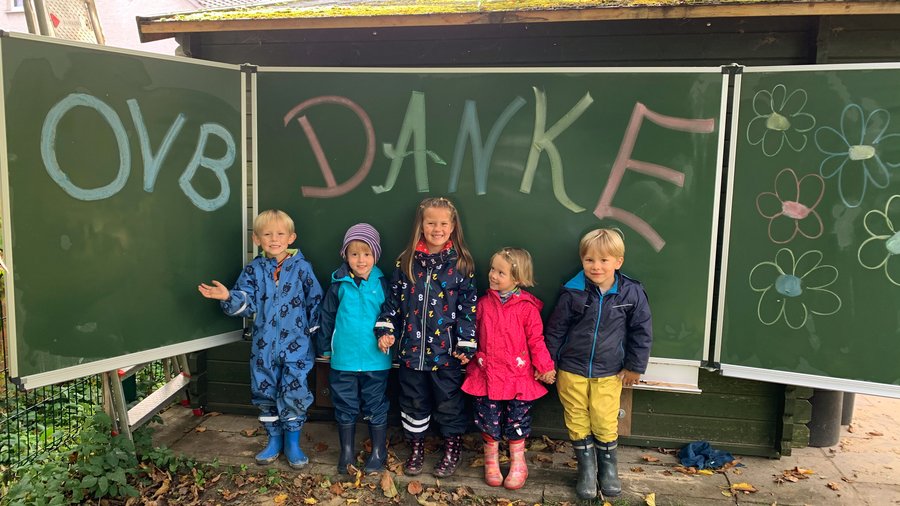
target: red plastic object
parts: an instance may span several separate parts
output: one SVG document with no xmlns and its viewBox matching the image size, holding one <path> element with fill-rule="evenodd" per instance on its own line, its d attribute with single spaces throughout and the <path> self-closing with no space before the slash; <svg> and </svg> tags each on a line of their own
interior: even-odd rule
<svg viewBox="0 0 900 506">
<path fill-rule="evenodd" d="M 201 408 L 196 408 L 192 410 L 194 416 L 196 416 L 201 417 L 199 416 L 204 416 L 204 410 Z"/>
</svg>

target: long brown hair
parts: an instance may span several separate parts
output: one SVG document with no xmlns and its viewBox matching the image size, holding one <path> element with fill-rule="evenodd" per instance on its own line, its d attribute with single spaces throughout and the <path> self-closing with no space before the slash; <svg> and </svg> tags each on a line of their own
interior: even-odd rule
<svg viewBox="0 0 900 506">
<path fill-rule="evenodd" d="M 408 245 L 399 258 L 400 267 L 407 275 L 410 280 L 414 282 L 415 280 L 412 270 L 414 254 L 418 242 L 422 239 L 424 214 L 425 210 L 429 208 L 437 208 L 448 209 L 451 213 L 451 219 L 453 223 L 453 231 L 449 237 L 458 255 L 456 270 L 464 276 L 474 271 L 474 261 L 464 240 L 464 236 L 457 209 L 449 199 L 442 197 L 430 197 L 423 200 L 417 207 L 412 234 Z"/>
</svg>

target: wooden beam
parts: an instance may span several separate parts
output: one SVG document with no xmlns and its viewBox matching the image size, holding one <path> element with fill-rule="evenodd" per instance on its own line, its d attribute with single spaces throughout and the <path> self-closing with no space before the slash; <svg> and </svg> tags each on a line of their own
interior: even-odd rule
<svg viewBox="0 0 900 506">
<path fill-rule="evenodd" d="M 443 14 L 285 18 L 208 20 L 196 21 L 163 21 L 164 16 L 136 18 L 141 40 L 153 40 L 187 32 L 296 30 L 319 29 L 370 28 L 488 24 L 501 24 L 588 21 L 750 17 L 866 15 L 900 15 L 900 1 L 856 1 L 838 2 L 796 2 L 632 7 L 607 7 L 535 11 L 482 12 Z"/>
</svg>

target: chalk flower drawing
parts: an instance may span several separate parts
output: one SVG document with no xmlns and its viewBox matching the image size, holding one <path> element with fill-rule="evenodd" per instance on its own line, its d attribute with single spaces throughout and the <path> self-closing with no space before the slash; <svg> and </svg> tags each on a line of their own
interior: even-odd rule
<svg viewBox="0 0 900 506">
<path fill-rule="evenodd" d="M 795 259 L 794 253 L 790 249 L 782 248 L 776 253 L 774 261 L 759 262 L 750 272 L 749 280 L 751 288 L 760 294 L 758 306 L 758 318 L 764 325 L 772 325 L 782 319 L 792 330 L 802 328 L 806 323 L 810 313 L 816 315 L 833 315 L 842 307 L 842 301 L 836 293 L 826 289 L 836 281 L 839 273 L 834 266 L 822 264 L 823 254 L 816 250 L 807 251 Z"/>
<path fill-rule="evenodd" d="M 786 87 L 782 84 L 778 84 L 771 90 L 760 90 L 754 96 L 752 103 L 753 110 L 756 115 L 747 126 L 747 141 L 752 145 L 762 145 L 763 154 L 768 157 L 776 156 L 786 143 L 793 151 L 800 152 L 805 148 L 808 139 L 806 133 L 813 129 L 816 123 L 814 116 L 803 111 L 807 101 L 807 93 L 801 89 L 795 90 L 788 94 Z"/>
<path fill-rule="evenodd" d="M 764 217 L 769 219 L 768 233 L 770 240 L 777 244 L 785 244 L 794 239 L 798 233 L 804 237 L 814 240 L 823 234 L 823 222 L 816 209 L 824 194 L 824 180 L 817 174 L 808 174 L 799 179 L 793 169 L 785 168 L 775 176 L 774 192 L 765 192 L 758 195 L 756 200 L 757 210 Z"/>
<path fill-rule="evenodd" d="M 861 244 L 858 251 L 858 259 L 861 265 L 868 269 L 878 269 L 883 267 L 887 279 L 895 285 L 900 286 L 900 195 L 894 195 L 887 202 L 884 212 L 874 209 L 867 212 L 864 218 L 864 226 L 870 237 Z"/>
<path fill-rule="evenodd" d="M 815 136 L 816 147 L 826 156 L 820 164 L 819 172 L 826 180 L 837 176 L 839 196 L 847 207 L 859 207 L 864 197 L 869 183 L 880 189 L 887 187 L 890 182 L 889 169 L 900 167 L 900 133 L 886 134 L 890 121 L 890 115 L 885 109 L 876 109 L 866 116 L 862 107 L 856 104 L 849 104 L 844 108 L 841 118 L 840 131 L 828 126 L 817 129 Z"/>
</svg>

